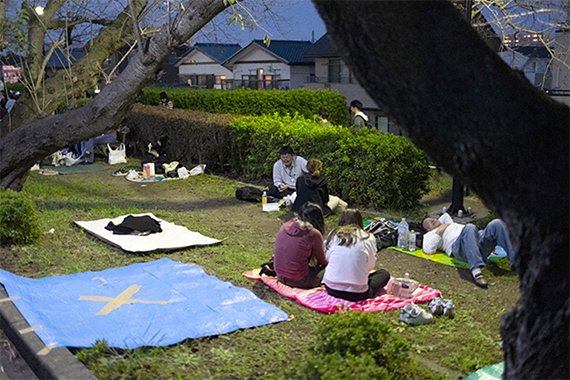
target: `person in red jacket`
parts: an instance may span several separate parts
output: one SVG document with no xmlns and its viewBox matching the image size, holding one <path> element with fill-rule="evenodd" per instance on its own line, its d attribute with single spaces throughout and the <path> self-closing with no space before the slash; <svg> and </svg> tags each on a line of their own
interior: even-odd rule
<svg viewBox="0 0 570 380">
<path fill-rule="evenodd" d="M 324 220 L 321 209 L 317 204 L 307 203 L 299 211 L 299 216 L 290 220 L 281 227 L 276 239 L 274 253 L 274 269 L 280 282 L 288 286 L 307 289 L 320 286 L 327 261 L 325 257 L 323 244 Z M 310 261 L 317 261 L 315 266 L 310 265 Z"/>
</svg>

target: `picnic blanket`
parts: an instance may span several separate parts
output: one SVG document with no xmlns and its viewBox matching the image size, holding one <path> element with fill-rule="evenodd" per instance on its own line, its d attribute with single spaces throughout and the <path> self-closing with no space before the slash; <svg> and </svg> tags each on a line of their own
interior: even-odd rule
<svg viewBox="0 0 570 380">
<path fill-rule="evenodd" d="M 196 176 L 203 173 L 205 169 L 206 165 L 204 164 L 200 164 L 191 169 L 189 172 L 187 170 L 187 175 L 186 177 L 168 177 L 161 174 L 157 174 L 151 177 L 144 178 L 143 173 L 139 171 L 139 172 L 131 170 L 131 171 L 125 178 L 130 181 L 139 183 L 142 182 L 160 182 L 164 181 L 173 180 L 185 179 L 188 176 Z"/>
<path fill-rule="evenodd" d="M 465 380 L 502 380 L 502 375 L 504 371 L 504 361 L 490 366 L 486 366 L 468 376 Z"/>
<path fill-rule="evenodd" d="M 163 258 L 159 260 L 100 271 L 36 279 L 23 278 L 0 269 L 0 282 L 5 288 L 11 300 L 46 346 L 90 347 L 98 339 L 105 339 L 111 347 L 134 348 L 141 346 L 159 346 L 175 344 L 186 339 L 223 334 L 233 331 L 287 320 L 288 315 L 277 307 L 261 300 L 250 291 L 206 274 L 200 267 Z"/>
<path fill-rule="evenodd" d="M 92 163 L 94 164 L 80 164 L 69 166 L 50 166 L 49 168 L 56 171 L 60 174 L 77 174 L 93 172 L 104 170 L 109 168 L 109 166 L 104 164 Z"/>
<path fill-rule="evenodd" d="M 389 248 L 418 257 L 422 258 L 443 264 L 460 268 L 469 268 L 468 263 L 449 256 L 445 253 L 437 252 L 434 254 L 425 254 L 421 248 L 419 248 L 415 251 L 410 251 L 396 247 L 391 247 Z M 490 260 L 495 261 L 499 260 L 502 257 L 506 257 L 506 253 L 502 247 L 496 246 L 494 250 L 489 257 Z"/>
<path fill-rule="evenodd" d="M 260 274 L 260 268 L 241 273 L 246 277 L 251 279 L 260 280 L 284 296 L 294 299 L 301 304 L 307 307 L 321 312 L 328 313 L 343 312 L 349 309 L 357 311 L 369 312 L 394 310 L 403 307 L 408 303 L 427 302 L 437 296 L 441 295 L 441 291 L 422 285 L 414 292 L 415 296 L 410 299 L 404 299 L 391 295 L 387 294 L 385 289 L 382 289 L 375 298 L 365 300 L 357 302 L 353 302 L 331 296 L 326 291 L 323 287 L 308 289 L 293 288 L 278 281 L 276 277 L 266 276 Z"/>
<path fill-rule="evenodd" d="M 145 236 L 135 235 L 116 235 L 104 228 L 111 222 L 116 225 L 122 222 L 127 215 L 120 216 L 113 219 L 108 218 L 92 221 L 75 221 L 75 223 L 100 239 L 108 243 L 130 252 L 147 252 L 160 249 L 178 249 L 198 245 L 209 245 L 219 243 L 221 240 L 214 239 L 203 235 L 197 232 L 190 231 L 186 227 L 167 222 L 155 216 L 151 213 L 146 213 L 142 214 L 131 214 L 135 216 L 140 216 L 147 215 L 160 222 L 162 232 L 150 234 Z"/>
</svg>

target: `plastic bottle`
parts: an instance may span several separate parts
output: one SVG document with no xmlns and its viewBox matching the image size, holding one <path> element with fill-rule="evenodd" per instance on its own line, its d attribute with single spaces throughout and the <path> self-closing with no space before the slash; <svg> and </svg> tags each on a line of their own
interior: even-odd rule
<svg viewBox="0 0 570 380">
<path fill-rule="evenodd" d="M 267 191 L 263 191 L 262 196 L 262 204 L 266 204 L 267 202 Z"/>
<path fill-rule="evenodd" d="M 404 249 L 408 248 L 409 244 L 408 238 L 409 230 L 409 226 L 404 217 L 402 219 L 398 226 L 398 248 Z"/>
<path fill-rule="evenodd" d="M 408 299 L 411 298 L 410 286 L 410 282 L 409 273 L 405 273 L 405 275 L 401 282 L 401 287 L 400 298 L 404 299 Z"/>
<path fill-rule="evenodd" d="M 408 249 L 411 253 L 412 252 L 416 250 L 416 235 L 414 230 L 412 230 L 409 234 L 409 245 Z"/>
</svg>

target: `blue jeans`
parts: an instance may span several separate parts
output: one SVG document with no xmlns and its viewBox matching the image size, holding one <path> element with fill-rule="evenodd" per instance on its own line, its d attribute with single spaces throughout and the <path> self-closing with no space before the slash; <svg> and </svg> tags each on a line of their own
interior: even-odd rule
<svg viewBox="0 0 570 380">
<path fill-rule="evenodd" d="M 81 158 L 83 158 L 83 161 L 87 163 L 93 163 L 94 159 L 94 149 L 96 145 L 104 145 L 109 144 L 115 142 L 117 137 L 116 133 L 112 132 L 102 135 L 98 136 L 87 141 L 81 142 Z"/>
<path fill-rule="evenodd" d="M 459 260 L 468 262 L 470 269 L 484 266 L 490 253 L 491 253 L 496 245 L 501 246 L 505 251 L 512 267 L 514 263 L 513 249 L 509 237 L 508 231 L 504 222 L 498 218 L 489 223 L 483 231 L 479 231 L 475 225 L 471 224 L 467 224 L 463 229 L 452 247 L 453 256 Z"/>
</svg>

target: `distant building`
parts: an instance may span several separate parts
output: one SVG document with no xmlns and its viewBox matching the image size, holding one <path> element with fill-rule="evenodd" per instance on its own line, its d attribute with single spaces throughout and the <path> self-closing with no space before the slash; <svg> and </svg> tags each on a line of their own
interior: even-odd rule
<svg viewBox="0 0 570 380">
<path fill-rule="evenodd" d="M 240 50 L 241 46 L 237 44 L 205 43 L 197 43 L 179 58 L 175 65 L 178 69 L 179 82 L 183 83 L 195 88 L 210 88 L 224 89 L 228 79 L 233 79 L 233 75 L 232 71 L 223 65 L 226 60 Z"/>
<path fill-rule="evenodd" d="M 522 71 L 527 79 L 535 86 L 547 89 L 551 88 L 552 78 L 552 73 L 550 63 L 552 57 L 546 46 L 523 46 L 497 53 L 513 69 Z"/>
<path fill-rule="evenodd" d="M 4 82 L 9 83 L 14 83 L 18 82 L 21 76 L 21 68 L 19 67 L 14 66 L 10 65 L 3 65 L 2 68 L 3 78 Z"/>
<path fill-rule="evenodd" d="M 508 48 L 513 48 L 527 46 L 542 46 L 551 41 L 551 36 L 542 32 L 533 33 L 529 32 L 516 32 L 513 34 L 503 36 L 503 45 Z"/>
<path fill-rule="evenodd" d="M 314 58 L 304 56 L 304 52 L 311 46 L 311 41 L 271 40 L 269 47 L 261 40 L 253 40 L 252 42 L 229 58 L 224 62 L 224 66 L 233 72 L 233 88 L 270 89 L 288 90 L 304 87 L 305 78 L 314 74 Z"/>
</svg>

